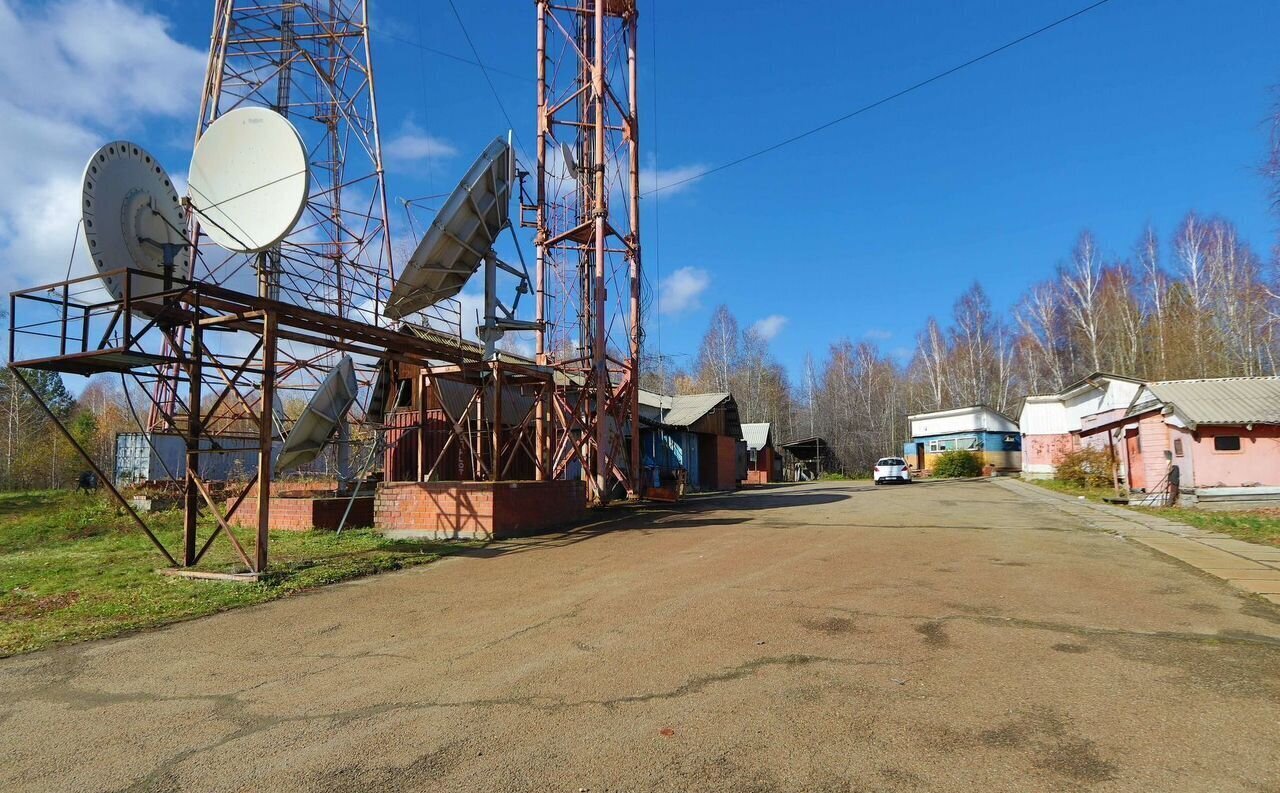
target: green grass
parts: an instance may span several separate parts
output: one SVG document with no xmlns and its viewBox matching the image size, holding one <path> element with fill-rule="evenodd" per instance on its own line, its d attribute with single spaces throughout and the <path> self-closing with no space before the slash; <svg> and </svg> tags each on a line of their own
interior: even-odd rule
<svg viewBox="0 0 1280 793">
<path fill-rule="evenodd" d="M 1280 547 L 1280 509 L 1250 510 L 1207 510 L 1172 507 L 1163 508 L 1145 507 L 1129 507 L 1208 531 L 1219 532 L 1241 540 Z M 1104 497 L 1115 495 L 1111 488 L 1086 488 L 1057 480 L 1025 480 L 1044 488 L 1073 496 L 1085 496 L 1088 500 L 1101 501 Z"/>
<path fill-rule="evenodd" d="M 1114 489 L 1110 487 L 1095 488 L 1085 487 L 1054 479 L 1030 479 L 1025 481 L 1046 489 L 1072 496 L 1083 496 L 1088 500 L 1100 502 L 1106 497 L 1111 497 L 1115 495 Z"/>
<path fill-rule="evenodd" d="M 32 651 L 58 643 L 110 636 L 279 598 L 296 592 L 365 575 L 422 564 L 458 550 L 466 545 L 390 540 L 368 529 L 346 530 L 339 537 L 331 532 L 271 532 L 270 541 L 271 568 L 268 576 L 256 583 L 187 580 L 156 573 L 168 564 L 141 531 L 105 497 L 52 491 L 0 494 L 0 656 Z M 168 512 L 147 516 L 148 524 L 175 556 L 181 549 L 181 513 Z M 217 539 L 198 569 L 225 572 L 243 568 L 225 537 Z M 242 529 L 238 535 L 247 546 L 250 534 Z M 199 536 L 207 537 L 211 526 L 203 526 Z"/>
<path fill-rule="evenodd" d="M 1145 511 L 1204 530 L 1227 534 L 1236 539 L 1272 546 L 1280 547 L 1280 509 L 1246 510 L 1208 510 L 1177 508 L 1139 508 Z"/>
</svg>

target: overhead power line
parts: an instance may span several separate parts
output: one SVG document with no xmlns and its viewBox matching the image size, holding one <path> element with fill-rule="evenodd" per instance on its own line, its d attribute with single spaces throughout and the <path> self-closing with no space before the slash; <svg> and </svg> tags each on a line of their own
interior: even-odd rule
<svg viewBox="0 0 1280 793">
<path fill-rule="evenodd" d="M 528 82 L 534 82 L 534 78 L 527 75 L 492 67 L 486 67 L 483 63 L 473 60 L 442 50 L 428 46 L 420 42 L 398 36 L 375 28 L 373 34 L 430 53 L 452 60 L 486 70 L 493 73 Z"/>
<path fill-rule="evenodd" d="M 966 61 L 831 120 L 758 150 L 684 178 L 655 187 L 641 194 L 642 197 L 675 187 L 736 166 L 811 136 L 918 90 L 1036 37 L 1104 5 L 1111 0 L 1098 1 Z"/>
<path fill-rule="evenodd" d="M 449 0 L 449 4 L 456 19 L 482 73 L 514 137 L 517 149 L 521 149 L 519 134 L 514 123 L 503 102 L 500 94 L 492 80 L 488 69 L 485 65 L 473 40 L 453 0 Z"/>
</svg>

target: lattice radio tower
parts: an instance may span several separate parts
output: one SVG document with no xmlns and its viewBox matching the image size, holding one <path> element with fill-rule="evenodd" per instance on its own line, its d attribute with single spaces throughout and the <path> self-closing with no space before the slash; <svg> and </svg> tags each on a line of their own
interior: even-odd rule
<svg viewBox="0 0 1280 793">
<path fill-rule="evenodd" d="M 202 236 L 198 218 L 192 213 L 191 237 L 199 254 L 193 278 L 364 322 L 383 324 L 382 310 L 395 278 L 371 57 L 367 1 L 363 0 L 216 0 L 208 61 L 201 99 L 196 141 L 217 118 L 242 106 L 262 106 L 282 114 L 295 126 L 305 144 L 310 172 L 310 195 L 300 220 L 285 241 L 260 254 L 236 254 L 222 250 Z M 278 367 L 281 388 L 309 389 L 333 361 L 334 351 L 287 345 L 281 344 Z M 457 301 L 447 301 L 434 308 L 429 319 L 451 329 L 461 320 Z M 157 404 L 173 404 L 173 383 L 160 380 Z M 159 425 L 157 413 L 152 410 L 153 427 Z"/>
<path fill-rule="evenodd" d="M 558 476 L 576 460 L 588 475 L 588 495 L 596 502 L 607 502 L 616 483 L 635 495 L 640 475 L 638 384 L 641 343 L 641 265 L 639 223 L 639 134 L 637 76 L 637 10 L 634 0 L 575 0 L 557 3 L 537 0 L 538 98 L 535 201 L 524 208 L 524 223 L 536 229 L 538 317 L 545 325 L 536 338 L 538 363 L 553 366 L 565 373 L 566 385 L 558 391 L 550 424 L 556 428 L 543 437 Z"/>
</svg>

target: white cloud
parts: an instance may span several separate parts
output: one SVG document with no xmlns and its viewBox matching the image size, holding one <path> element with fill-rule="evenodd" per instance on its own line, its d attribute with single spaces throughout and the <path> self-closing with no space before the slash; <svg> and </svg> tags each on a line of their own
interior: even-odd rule
<svg viewBox="0 0 1280 793">
<path fill-rule="evenodd" d="M 398 135 L 394 136 L 384 143 L 384 151 L 389 159 L 401 162 L 408 162 L 449 158 L 457 154 L 457 149 L 446 141 L 425 132 L 412 123 L 407 123 Z"/>
<path fill-rule="evenodd" d="M 663 314 L 675 314 L 698 308 L 700 304 L 700 295 L 710 286 L 710 276 L 704 269 L 688 266 L 676 270 L 661 280 L 659 290 L 659 312 Z"/>
<path fill-rule="evenodd" d="M 874 328 L 866 331 L 863 335 L 864 338 L 874 341 L 885 341 L 893 337 L 893 333 L 887 330 Z"/>
<path fill-rule="evenodd" d="M 77 232 L 83 164 L 101 143 L 128 136 L 151 148 L 163 144 L 164 133 L 148 129 L 151 121 L 189 118 L 193 126 L 206 55 L 169 36 L 167 19 L 116 0 L 63 0 L 48 4 L 16 4 L 10 0 L 0 0 L 0 118 L 0 209 L 0 291 L 62 279 L 74 244 L 78 248 L 73 276 L 94 271 Z"/>
<path fill-rule="evenodd" d="M 640 189 L 642 194 L 647 194 L 660 189 L 662 196 L 670 196 L 683 191 L 693 186 L 701 177 L 706 167 L 700 163 L 670 168 L 642 168 L 640 176 Z"/>
<path fill-rule="evenodd" d="M 782 315 L 774 314 L 763 318 L 757 321 L 751 326 L 751 330 L 762 339 L 766 341 L 771 340 L 777 336 L 789 321 L 788 318 Z"/>
</svg>

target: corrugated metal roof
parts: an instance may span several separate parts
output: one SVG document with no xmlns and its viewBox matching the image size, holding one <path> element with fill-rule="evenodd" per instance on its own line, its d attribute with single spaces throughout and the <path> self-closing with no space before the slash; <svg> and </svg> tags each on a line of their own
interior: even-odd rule
<svg viewBox="0 0 1280 793">
<path fill-rule="evenodd" d="M 1172 405 L 1181 417 L 1195 424 L 1222 424 L 1229 425 L 1255 423 L 1268 424 L 1280 424 L 1280 377 L 1257 377 L 1253 378 L 1230 378 L 1152 382 L 1147 384 L 1147 389 L 1161 402 Z"/>
<path fill-rule="evenodd" d="M 713 410 L 722 402 L 730 397 L 728 391 L 702 394 L 678 395 L 671 397 L 671 406 L 666 412 L 662 420 L 663 424 L 682 427 L 691 425 Z"/>
<path fill-rule="evenodd" d="M 641 389 L 639 393 L 639 401 L 647 417 L 660 424 L 672 427 L 686 427 L 695 423 L 731 396 L 729 392 L 717 392 L 701 394 L 675 395 L 665 395 Z"/>
<path fill-rule="evenodd" d="M 639 402 L 642 406 L 663 409 L 670 409 L 672 397 L 640 388 L 638 396 Z"/>
<path fill-rule="evenodd" d="M 478 342 L 461 338 L 448 332 L 422 325 L 406 322 L 401 322 L 399 328 L 401 332 L 444 346 L 450 346 L 456 348 L 463 360 L 480 360 L 483 356 L 484 346 Z M 498 350 L 499 361 L 510 363 L 531 365 L 535 363 L 531 359 L 511 353 Z"/>
<path fill-rule="evenodd" d="M 757 451 L 768 445 L 771 428 L 771 423 L 745 423 L 741 425 L 742 429 L 743 438 L 747 444 L 749 450 Z"/>
</svg>

